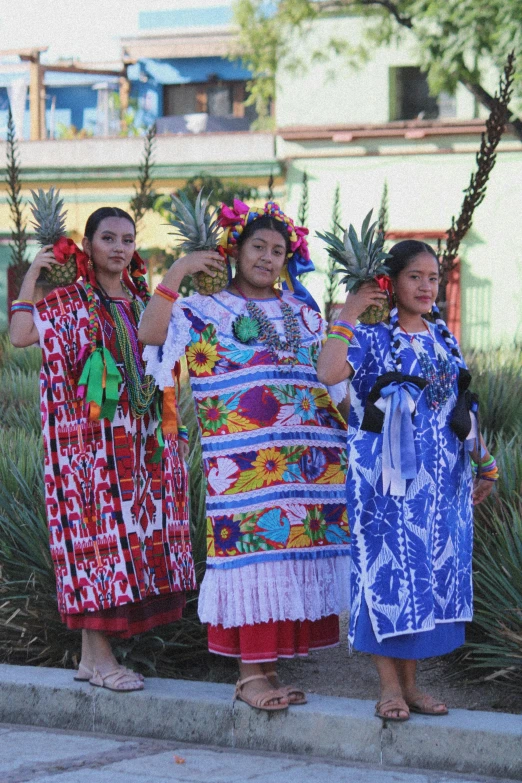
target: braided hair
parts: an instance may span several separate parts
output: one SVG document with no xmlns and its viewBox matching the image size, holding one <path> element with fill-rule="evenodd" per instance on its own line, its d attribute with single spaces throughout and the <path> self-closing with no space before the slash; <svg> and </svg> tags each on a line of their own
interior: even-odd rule
<svg viewBox="0 0 522 783">
<path fill-rule="evenodd" d="M 96 279 L 93 267 L 88 272 L 84 282 L 86 292 L 89 317 L 88 337 L 91 353 L 96 349 L 98 336 L 99 326 L 97 315 L 97 307 L 94 292 L 96 285 Z M 146 302 L 150 297 L 146 280 L 141 267 L 142 263 L 139 254 L 134 253 L 129 269 L 124 270 L 123 277 L 124 281 L 129 288 Z M 85 237 L 91 242 L 102 221 L 107 218 L 114 217 L 128 220 L 132 225 L 135 232 L 135 223 L 132 217 L 123 209 L 116 207 L 101 207 L 93 212 L 87 220 L 84 233 Z"/>
<path fill-rule="evenodd" d="M 386 261 L 392 281 L 396 280 L 400 272 L 407 268 L 414 258 L 422 253 L 429 253 L 439 264 L 439 260 L 433 248 L 426 243 L 416 240 L 404 240 L 394 245 L 389 251 L 391 257 Z M 457 365 L 463 367 L 464 362 L 456 340 L 449 330 L 439 311 L 438 307 L 434 304 L 432 310 L 437 328 L 443 339 L 450 353 Z M 391 353 L 396 371 L 401 371 L 400 349 L 401 345 L 400 336 L 401 332 L 397 306 L 390 311 L 391 343 Z"/>
</svg>

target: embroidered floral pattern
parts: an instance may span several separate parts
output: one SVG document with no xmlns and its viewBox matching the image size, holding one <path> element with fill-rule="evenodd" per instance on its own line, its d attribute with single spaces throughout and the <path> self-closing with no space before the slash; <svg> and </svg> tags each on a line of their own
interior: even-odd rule
<svg viewBox="0 0 522 783">
<path fill-rule="evenodd" d="M 238 567 L 243 564 L 256 562 L 256 557 L 287 558 L 294 552 L 313 558 L 320 547 L 322 557 L 347 557 L 349 553 L 349 532 L 345 503 L 346 454 L 345 445 L 345 424 L 324 387 L 318 382 L 314 362 L 321 346 L 322 319 L 288 294 L 283 294 L 283 308 L 278 300 L 265 300 L 255 303 L 282 343 L 274 353 L 260 337 L 251 340 L 250 330 L 234 334 L 233 325 L 245 327 L 237 318 L 247 314 L 244 300 L 226 291 L 211 297 L 194 296 L 182 301 L 180 305 L 189 325 L 189 338 L 185 350 L 188 368 L 202 440 L 203 462 L 207 485 L 207 569 Z M 291 351 L 287 357 L 283 348 L 292 322 Z M 248 345 L 239 340 L 239 336 L 250 339 Z M 169 362 L 174 358 L 165 344 Z"/>
</svg>

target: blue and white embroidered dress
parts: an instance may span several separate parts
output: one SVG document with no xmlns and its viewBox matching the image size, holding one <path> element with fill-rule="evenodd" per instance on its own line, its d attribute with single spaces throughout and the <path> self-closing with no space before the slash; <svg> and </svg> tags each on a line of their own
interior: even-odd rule
<svg viewBox="0 0 522 783">
<path fill-rule="evenodd" d="M 463 642 L 463 622 L 472 620 L 472 557 L 473 525 L 471 496 L 472 480 L 469 454 L 448 424 L 457 398 L 457 380 L 448 400 L 438 408 L 429 407 L 425 389 L 418 395 L 413 421 L 416 477 L 406 480 L 405 496 L 383 493 L 383 434 L 361 430 L 367 396 L 380 375 L 396 370 L 391 354 L 389 325 L 381 323 L 374 326 L 358 325 L 346 358 L 354 370 L 350 391 L 351 406 L 348 431 L 348 451 L 347 502 L 352 541 L 350 642 L 358 649 L 394 657 L 426 657 L 450 651 Z M 413 346 L 408 335 L 401 335 L 400 355 L 403 375 L 422 376 L 418 355 L 424 350 L 436 368 L 439 357 L 449 357 L 449 351 L 437 328 L 429 324 L 429 331 L 416 334 Z M 386 645 L 386 640 L 403 641 L 404 653 Z M 409 654 L 422 637 L 426 640 L 425 648 Z M 367 647 L 364 642 L 370 635 L 374 643 Z"/>
</svg>

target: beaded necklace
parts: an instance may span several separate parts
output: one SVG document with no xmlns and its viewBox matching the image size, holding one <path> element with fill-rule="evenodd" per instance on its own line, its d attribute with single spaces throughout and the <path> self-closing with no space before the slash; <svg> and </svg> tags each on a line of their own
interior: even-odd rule
<svg viewBox="0 0 522 783">
<path fill-rule="evenodd" d="M 115 326 L 117 342 L 123 361 L 123 370 L 129 397 L 129 405 L 134 416 L 139 419 L 146 414 L 154 400 L 156 388 L 155 380 L 151 375 L 145 375 L 144 367 L 138 342 L 136 324 L 138 323 L 145 306 L 143 302 L 134 298 L 129 302 L 125 300 L 111 299 L 98 282 L 100 289 L 103 295 L 102 300 L 109 311 Z M 134 316 L 135 323 L 133 323 L 127 311 L 126 304 L 128 304 Z"/>
<path fill-rule="evenodd" d="M 437 355 L 437 367 L 433 362 L 418 340 L 418 334 L 410 334 L 400 325 L 401 330 L 406 334 L 418 360 L 422 374 L 428 383 L 425 392 L 428 405 L 434 409 L 441 407 L 450 397 L 453 391 L 456 378 L 456 367 L 446 354 L 436 350 L 436 343 L 428 328 L 427 335 L 433 340 L 435 351 Z"/>
<path fill-rule="evenodd" d="M 246 302 L 247 316 L 238 316 L 232 326 L 235 337 L 241 342 L 248 344 L 258 339 L 266 345 L 275 363 L 279 361 L 279 354 L 284 352 L 293 354 L 290 360 L 294 365 L 297 361 L 297 354 L 301 346 L 301 337 L 298 319 L 289 304 L 283 301 L 280 295 L 274 289 L 274 293 L 277 298 L 282 312 L 285 340 L 283 341 L 264 311 L 252 300 L 248 299 L 235 280 L 234 286 Z"/>
</svg>

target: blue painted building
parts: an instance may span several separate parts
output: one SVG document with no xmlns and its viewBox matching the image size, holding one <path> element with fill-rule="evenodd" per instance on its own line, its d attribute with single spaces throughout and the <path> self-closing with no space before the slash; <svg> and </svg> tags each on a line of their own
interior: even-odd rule
<svg viewBox="0 0 522 783">
<path fill-rule="evenodd" d="M 129 64 L 126 70 L 127 86 L 116 75 L 53 72 L 46 63 L 43 83 L 45 94 L 45 138 L 57 138 L 84 135 L 105 136 L 140 133 L 157 120 L 159 133 L 175 133 L 248 130 L 256 117 L 254 107 L 244 106 L 250 74 L 240 63 L 231 61 L 228 56 L 234 37 L 231 2 L 227 0 L 194 0 L 195 7 L 143 11 L 139 13 L 137 34 L 122 40 L 122 61 Z M 29 138 L 29 64 L 11 59 L 0 63 L 0 137 L 5 138 L 10 96 L 20 137 Z M 121 123 L 121 101 L 129 99 L 125 123 Z M 123 70 L 122 62 L 110 67 Z M 25 90 L 25 112 L 21 111 Z"/>
</svg>

